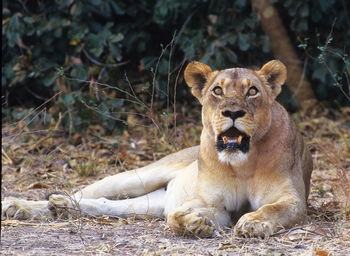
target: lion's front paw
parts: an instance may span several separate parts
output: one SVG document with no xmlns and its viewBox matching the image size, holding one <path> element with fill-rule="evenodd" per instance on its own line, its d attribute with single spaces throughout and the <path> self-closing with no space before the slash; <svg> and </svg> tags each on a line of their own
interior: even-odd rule
<svg viewBox="0 0 350 256">
<path fill-rule="evenodd" d="M 256 212 L 252 212 L 244 215 L 240 218 L 235 227 L 235 234 L 239 236 L 246 237 L 258 237 L 265 238 L 269 236 L 273 233 L 273 225 L 270 221 L 259 218 L 259 214 L 255 213 Z"/>
<path fill-rule="evenodd" d="M 70 200 L 65 196 L 56 194 L 52 194 L 49 198 L 48 208 L 50 211 L 52 216 L 62 218 L 67 218 L 69 214 L 69 210 L 72 209 L 72 205 Z"/>
<path fill-rule="evenodd" d="M 215 229 L 212 223 L 209 219 L 198 212 L 184 211 L 176 211 L 169 214 L 167 220 L 168 224 L 170 228 L 175 234 L 180 235 L 193 235 L 199 237 L 212 237 L 214 233 Z"/>
</svg>

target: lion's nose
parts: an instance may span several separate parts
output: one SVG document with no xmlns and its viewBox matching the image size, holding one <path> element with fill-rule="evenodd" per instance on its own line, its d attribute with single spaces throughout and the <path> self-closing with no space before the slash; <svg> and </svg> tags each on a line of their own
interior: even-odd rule
<svg viewBox="0 0 350 256">
<path fill-rule="evenodd" d="M 241 117 L 243 117 L 245 114 L 245 112 L 241 110 L 235 111 L 225 110 L 227 111 L 223 111 L 222 114 L 223 116 L 231 118 L 233 121 L 238 118 Z"/>
</svg>

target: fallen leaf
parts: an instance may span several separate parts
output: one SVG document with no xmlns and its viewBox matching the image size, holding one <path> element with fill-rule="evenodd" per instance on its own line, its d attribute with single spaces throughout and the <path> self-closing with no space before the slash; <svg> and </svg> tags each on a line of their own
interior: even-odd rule
<svg viewBox="0 0 350 256">
<path fill-rule="evenodd" d="M 284 236 L 285 239 L 292 241 L 301 240 L 301 239 L 306 240 L 310 240 L 320 236 L 327 236 L 327 235 L 326 231 L 321 228 L 316 226 L 317 225 L 308 225 L 310 226 L 305 226 L 298 228 L 291 229 L 291 230 L 287 232 Z"/>
<path fill-rule="evenodd" d="M 237 248 L 238 246 L 234 244 L 228 243 L 219 243 L 218 251 L 219 250 L 223 250 L 231 248 Z"/>
<path fill-rule="evenodd" d="M 45 183 L 39 182 L 35 182 L 37 183 L 33 183 L 28 186 L 27 189 L 39 189 L 44 188 L 48 189 L 46 188 L 51 188 L 51 186 Z"/>
<path fill-rule="evenodd" d="M 330 253 L 324 250 L 320 249 L 314 249 L 314 254 L 317 256 L 326 256 L 330 255 Z"/>
</svg>

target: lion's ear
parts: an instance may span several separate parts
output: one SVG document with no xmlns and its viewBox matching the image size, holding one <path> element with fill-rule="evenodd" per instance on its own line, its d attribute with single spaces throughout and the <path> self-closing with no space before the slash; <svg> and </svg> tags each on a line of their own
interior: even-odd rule
<svg viewBox="0 0 350 256">
<path fill-rule="evenodd" d="M 271 88 L 272 93 L 272 97 L 275 99 L 281 91 L 281 86 L 285 83 L 287 76 L 287 71 L 285 66 L 281 61 L 277 60 L 272 60 L 264 65 L 259 71 L 260 75 L 264 76 L 268 84 Z"/>
<path fill-rule="evenodd" d="M 191 89 L 192 94 L 196 97 L 201 101 L 202 95 L 202 90 L 212 70 L 210 67 L 205 64 L 198 62 L 194 61 L 190 63 L 189 63 L 185 70 L 184 75 L 185 80 L 187 84 Z"/>
</svg>

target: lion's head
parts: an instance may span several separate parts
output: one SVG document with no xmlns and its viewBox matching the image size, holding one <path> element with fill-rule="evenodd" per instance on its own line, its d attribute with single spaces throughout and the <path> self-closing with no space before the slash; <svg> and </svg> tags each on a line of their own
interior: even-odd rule
<svg viewBox="0 0 350 256">
<path fill-rule="evenodd" d="M 233 68 L 220 71 L 212 71 L 210 67 L 200 62 L 191 62 L 187 67 L 184 74 L 186 82 L 191 89 L 192 93 L 202 103 L 202 120 L 205 132 L 215 141 L 218 152 L 219 159 L 223 162 L 229 162 L 233 159 L 245 160 L 251 147 L 257 142 L 262 139 L 270 127 L 271 121 L 271 107 L 280 91 L 286 79 L 286 69 L 283 63 L 277 60 L 273 60 L 264 65 L 261 69 L 257 71 L 241 68 Z"/>
</svg>

